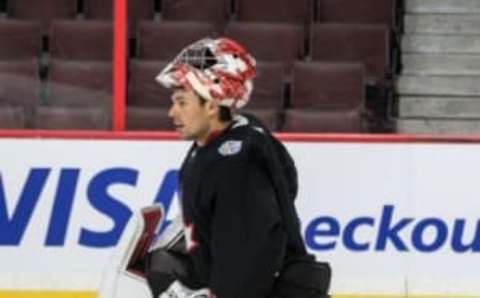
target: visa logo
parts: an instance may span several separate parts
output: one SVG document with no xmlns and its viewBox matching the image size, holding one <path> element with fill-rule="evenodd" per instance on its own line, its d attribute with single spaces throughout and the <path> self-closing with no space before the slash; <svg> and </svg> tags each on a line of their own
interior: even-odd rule
<svg viewBox="0 0 480 298">
<path fill-rule="evenodd" d="M 89 181 L 86 194 L 86 198 L 91 206 L 99 213 L 113 221 L 113 227 L 108 231 L 98 231 L 82 227 L 78 239 L 78 244 L 86 247 L 103 248 L 115 246 L 120 238 L 126 225 L 132 214 L 131 209 L 117 198 L 108 193 L 107 189 L 117 184 L 135 188 L 139 178 L 139 171 L 131 168 L 108 168 L 99 172 Z M 7 208 L 7 200 L 4 183 L 0 172 L 0 246 L 16 246 L 21 245 L 26 229 L 38 204 L 41 204 L 42 193 L 52 172 L 52 168 L 32 168 L 29 172 L 15 205 L 11 206 L 11 213 Z M 51 213 L 44 243 L 45 246 L 63 246 L 69 229 L 69 223 L 73 210 L 73 203 L 81 171 L 79 168 L 61 168 L 54 196 L 54 202 Z M 156 195 L 150 202 L 161 202 L 164 206 L 167 213 L 178 187 L 178 170 L 170 170 L 165 175 L 162 181 L 159 181 L 159 187 Z"/>
</svg>

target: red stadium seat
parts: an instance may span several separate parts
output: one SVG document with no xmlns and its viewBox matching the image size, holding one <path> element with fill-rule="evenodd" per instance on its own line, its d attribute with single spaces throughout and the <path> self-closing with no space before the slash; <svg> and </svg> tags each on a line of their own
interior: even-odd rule
<svg viewBox="0 0 480 298">
<path fill-rule="evenodd" d="M 44 31 L 47 32 L 49 28 L 50 24 L 53 19 L 72 19 L 76 18 L 77 12 L 77 0 L 42 0 L 38 1 L 24 0 L 8 0 L 7 5 L 7 15 L 12 18 L 26 20 L 37 21 L 41 23 Z"/>
<path fill-rule="evenodd" d="M 304 33 L 303 26 L 292 24 L 268 23 L 250 23 L 232 22 L 227 25 L 226 30 L 226 35 L 231 38 L 240 42 L 257 59 L 261 61 L 270 61 L 283 62 L 289 72 L 295 60 L 303 58 L 305 54 L 304 41 Z"/>
<path fill-rule="evenodd" d="M 249 22 L 278 22 L 289 23 L 306 24 L 310 23 L 313 18 L 313 0 L 260 0 L 262 1 L 254 0 L 238 0 L 236 12 L 237 20 Z"/>
<path fill-rule="evenodd" d="M 174 129 L 172 121 L 168 116 L 168 109 L 164 108 L 138 107 L 128 107 L 127 111 L 127 115 L 126 122 L 127 130 L 158 130 L 171 131 Z"/>
<path fill-rule="evenodd" d="M 30 60 L 24 60 L 0 61 L 0 104 L 14 106 L 22 107 L 27 117 L 32 113 L 34 107 L 37 103 L 40 89 L 39 68 L 37 60 L 32 59 Z"/>
<path fill-rule="evenodd" d="M 367 131 L 365 124 L 365 122 L 360 114 L 356 111 L 324 111 L 312 109 L 287 109 L 285 113 L 285 118 L 282 131 L 287 132 L 297 132 L 320 133 L 361 133 Z"/>
<path fill-rule="evenodd" d="M 41 106 L 37 108 L 34 119 L 34 128 L 41 129 L 63 129 L 68 130 L 72 129 L 85 130 L 103 130 L 109 128 L 109 118 L 108 114 L 104 109 L 93 107 L 49 107 Z"/>
<path fill-rule="evenodd" d="M 215 32 L 214 26 L 212 24 L 203 22 L 142 22 L 139 24 L 138 37 L 139 46 L 138 53 L 139 58 L 144 59 L 162 60 L 169 61 L 173 59 L 179 52 L 182 49 L 188 45 L 202 38 L 214 36 Z"/>
<path fill-rule="evenodd" d="M 137 22 L 141 20 L 153 20 L 154 16 L 154 0 L 128 0 L 128 10 L 129 26 L 131 34 L 135 33 Z M 84 6 L 85 16 L 87 19 L 104 20 L 112 20 L 113 4 L 113 0 L 84 0 Z"/>
<path fill-rule="evenodd" d="M 103 21 L 53 21 L 51 28 L 50 50 L 52 57 L 56 58 L 78 60 L 103 60 L 112 61 L 112 23 Z"/>
<path fill-rule="evenodd" d="M 170 104 L 170 99 L 171 91 L 165 88 L 155 81 L 155 78 L 164 67 L 166 66 L 167 62 L 146 60 L 147 61 L 137 60 L 132 60 L 130 63 L 130 76 L 128 86 L 128 105 L 139 106 L 168 107 Z"/>
<path fill-rule="evenodd" d="M 318 63 L 297 62 L 294 67 L 291 105 L 292 109 L 286 109 L 283 131 L 310 132 L 362 132 L 366 130 L 366 121 L 363 116 L 365 108 L 364 82 L 365 74 L 362 64 Z"/>
<path fill-rule="evenodd" d="M 257 74 L 254 80 L 254 87 L 250 101 L 246 107 L 249 108 L 259 109 L 257 108 L 266 109 L 270 109 L 277 110 L 281 109 L 284 104 L 285 82 L 285 70 L 283 64 L 278 62 L 259 62 L 257 65 Z"/>
<path fill-rule="evenodd" d="M 162 18 L 166 20 L 181 21 L 194 21 L 213 22 L 216 28 L 221 32 L 223 27 L 229 18 L 230 6 L 230 0 L 200 0 L 202 1 L 194 0 L 162 0 Z"/>
<path fill-rule="evenodd" d="M 112 78 L 112 67 L 110 62 L 95 62 L 73 61 L 53 59 L 49 66 L 47 101 L 50 105 L 65 106 L 109 106 L 111 102 Z"/>
<path fill-rule="evenodd" d="M 392 23 L 394 14 L 393 7 L 393 0 L 363 0 L 359 1 L 345 0 L 317 0 L 317 11 L 318 21 L 322 22 L 345 23 L 355 23 L 380 24 L 390 26 Z"/>
<path fill-rule="evenodd" d="M 26 118 L 23 109 L 19 107 L 15 107 L 5 106 L 0 105 L 0 129 L 21 129 L 25 128 L 26 124 Z"/>
<path fill-rule="evenodd" d="M 364 86 L 365 72 L 362 64 L 358 63 L 354 64 L 338 63 L 333 63 L 297 62 L 294 66 L 291 106 L 295 108 L 311 108 L 325 110 L 360 110 L 364 108 L 365 100 L 365 90 Z"/>
<path fill-rule="evenodd" d="M 379 82 L 383 82 L 386 78 L 390 64 L 389 59 L 389 31 L 386 26 L 378 25 L 346 24 L 322 24 L 318 23 L 313 25 L 311 50 L 313 60 L 329 62 L 360 62 L 365 65 L 367 75 L 370 81 Z"/>
<path fill-rule="evenodd" d="M 39 25 L 33 22 L 8 20 L 0 20 L 0 60 L 7 60 L 26 59 L 39 58 L 41 50 L 41 29 Z"/>
</svg>

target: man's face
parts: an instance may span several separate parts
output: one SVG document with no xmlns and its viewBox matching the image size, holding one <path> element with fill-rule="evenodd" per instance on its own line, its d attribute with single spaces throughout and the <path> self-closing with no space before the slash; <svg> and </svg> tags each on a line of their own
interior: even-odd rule
<svg viewBox="0 0 480 298">
<path fill-rule="evenodd" d="M 173 121 L 176 130 L 184 140 L 202 141 L 207 138 L 210 130 L 209 114 L 212 114 L 209 110 L 209 103 L 201 104 L 200 99 L 192 90 L 188 91 L 184 89 L 176 89 L 172 96 L 172 103 L 168 115 Z"/>
</svg>

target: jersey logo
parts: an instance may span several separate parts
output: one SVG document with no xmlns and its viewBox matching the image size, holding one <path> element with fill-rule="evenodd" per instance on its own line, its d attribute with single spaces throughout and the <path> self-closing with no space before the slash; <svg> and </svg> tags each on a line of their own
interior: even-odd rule
<svg viewBox="0 0 480 298">
<path fill-rule="evenodd" d="M 224 156 L 228 156 L 237 154 L 241 151 L 242 145 L 242 141 L 226 141 L 220 146 L 218 150 L 220 154 Z"/>
</svg>

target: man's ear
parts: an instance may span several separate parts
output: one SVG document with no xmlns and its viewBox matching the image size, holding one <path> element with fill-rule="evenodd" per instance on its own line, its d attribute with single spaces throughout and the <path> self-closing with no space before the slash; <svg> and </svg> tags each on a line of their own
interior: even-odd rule
<svg viewBox="0 0 480 298">
<path fill-rule="evenodd" d="M 209 116 L 215 116 L 219 114 L 220 107 L 216 101 L 214 100 L 208 100 L 206 103 L 207 112 Z"/>
</svg>

